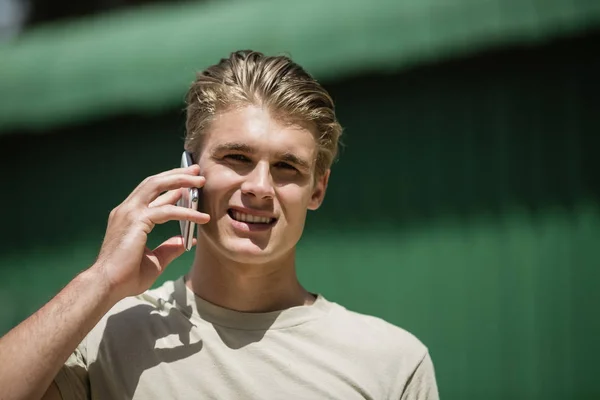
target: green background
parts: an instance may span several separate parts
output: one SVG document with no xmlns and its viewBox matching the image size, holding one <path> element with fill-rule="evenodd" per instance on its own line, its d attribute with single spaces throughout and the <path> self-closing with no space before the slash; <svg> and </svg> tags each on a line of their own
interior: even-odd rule
<svg viewBox="0 0 600 400">
<path fill-rule="evenodd" d="M 518 46 L 397 70 L 356 72 L 325 82 L 336 102 L 340 119 L 345 128 L 341 158 L 335 165 L 324 207 L 310 215 L 298 255 L 299 276 L 307 288 L 357 311 L 377 315 L 412 332 L 429 347 L 435 364 L 442 399 L 600 399 L 597 365 L 600 347 L 598 268 L 600 264 L 600 190 L 598 74 L 600 59 L 598 32 L 530 46 Z M 144 114 L 126 111 L 87 121 L 85 117 L 63 125 L 51 119 L 48 127 L 32 122 L 35 131 L 16 125 L 0 135 L 0 170 L 2 174 L 0 260 L 0 333 L 4 333 L 46 302 L 78 272 L 92 264 L 101 243 L 108 214 L 144 177 L 178 165 L 184 131 L 183 104 Z M 158 282 L 185 274 L 192 258 L 188 253 L 173 263 Z M 176 222 L 158 227 L 151 238 L 151 246 L 178 232 Z"/>
</svg>

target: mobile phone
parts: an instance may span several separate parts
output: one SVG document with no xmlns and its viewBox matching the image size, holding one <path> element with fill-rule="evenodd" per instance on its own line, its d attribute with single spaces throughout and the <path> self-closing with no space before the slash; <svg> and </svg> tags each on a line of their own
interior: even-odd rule
<svg viewBox="0 0 600 400">
<path fill-rule="evenodd" d="M 178 199 L 177 206 L 186 207 L 196 211 L 198 210 L 199 198 L 199 188 L 181 188 L 182 193 L 179 201 Z M 189 251 L 192 247 L 196 223 L 186 220 L 179 221 L 182 239 L 186 251 Z M 184 150 L 181 160 L 181 167 L 185 168 L 193 165 L 193 160 L 191 154 Z"/>
</svg>

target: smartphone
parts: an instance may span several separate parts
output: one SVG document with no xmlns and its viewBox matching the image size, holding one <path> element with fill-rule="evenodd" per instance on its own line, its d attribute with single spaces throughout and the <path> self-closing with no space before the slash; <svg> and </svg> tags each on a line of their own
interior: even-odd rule
<svg viewBox="0 0 600 400">
<path fill-rule="evenodd" d="M 199 188 L 181 188 L 182 194 L 180 199 L 177 203 L 178 206 L 190 208 L 195 211 L 198 211 L 199 197 Z M 192 247 L 196 223 L 185 220 L 181 221 L 179 220 L 182 239 L 186 251 L 189 251 Z M 181 160 L 181 167 L 185 168 L 193 165 L 193 160 L 191 154 L 184 150 Z"/>
</svg>

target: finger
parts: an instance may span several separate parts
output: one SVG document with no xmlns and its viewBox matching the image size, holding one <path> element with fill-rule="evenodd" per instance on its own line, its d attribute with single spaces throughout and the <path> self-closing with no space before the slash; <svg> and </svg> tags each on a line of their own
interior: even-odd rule
<svg viewBox="0 0 600 400">
<path fill-rule="evenodd" d="M 162 224 L 174 220 L 180 221 L 185 220 L 193 222 L 197 224 L 206 224 L 210 219 L 210 215 L 187 208 L 168 204 L 157 207 L 154 207 L 147 209 L 146 214 L 147 216 L 153 224 Z"/>
<path fill-rule="evenodd" d="M 202 176 L 183 174 L 172 174 L 174 175 L 155 176 L 146 181 L 140 188 L 135 197 L 136 201 L 146 205 L 155 200 L 161 193 L 175 189 L 196 187 L 197 188 L 204 186 L 206 179 Z"/>
<path fill-rule="evenodd" d="M 136 198 L 140 192 L 144 191 L 144 188 L 147 187 L 148 183 L 158 178 L 167 177 L 173 175 L 179 175 L 184 174 L 194 176 L 198 176 L 200 169 L 199 164 L 194 164 L 190 166 L 183 168 L 177 168 L 162 172 L 158 174 L 151 176 L 147 178 L 143 181 L 133 190 L 128 199 L 132 198 Z M 167 189 L 160 191 L 161 193 L 169 189 Z"/>
<path fill-rule="evenodd" d="M 149 204 L 149 207 L 155 207 L 170 204 L 174 204 L 181 198 L 182 194 L 180 189 L 177 189 L 166 192 Z"/>
<path fill-rule="evenodd" d="M 194 175 L 198 175 L 200 168 L 198 164 L 193 164 L 187 167 L 176 168 L 166 171 L 160 173 L 155 176 L 165 176 L 184 173 Z"/>
<path fill-rule="evenodd" d="M 182 236 L 176 236 L 170 238 L 155 248 L 153 251 L 154 256 L 155 256 L 160 267 L 161 272 L 173 261 L 180 256 L 185 252 L 185 248 L 183 244 L 183 240 Z M 196 240 L 194 238 L 193 245 L 196 245 Z"/>
</svg>

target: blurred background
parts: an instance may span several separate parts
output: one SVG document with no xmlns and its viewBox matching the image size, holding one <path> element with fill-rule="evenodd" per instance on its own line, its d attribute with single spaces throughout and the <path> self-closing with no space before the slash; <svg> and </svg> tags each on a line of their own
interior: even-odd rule
<svg viewBox="0 0 600 400">
<path fill-rule="evenodd" d="M 184 133 L 184 95 L 196 72 L 239 49 L 254 49 L 270 54 L 289 54 L 322 82 L 333 96 L 344 131 L 344 148 L 334 170 L 324 207 L 310 215 L 297 257 L 301 280 L 308 288 L 357 311 L 377 315 L 414 333 L 429 347 L 435 364 L 442 399 L 598 399 L 600 340 L 598 269 L 600 265 L 600 98 L 600 0 L 338 0 L 170 1 L 118 0 L 72 1 L 0 0 L 0 173 L 2 177 L 0 247 L 0 335 L 38 309 L 79 272 L 93 263 L 103 238 L 107 215 L 144 177 L 179 165 Z M 171 266 L 157 284 L 187 272 L 192 254 L 186 254 Z M 158 227 L 151 238 L 151 246 L 179 232 L 176 222 Z"/>
</svg>

